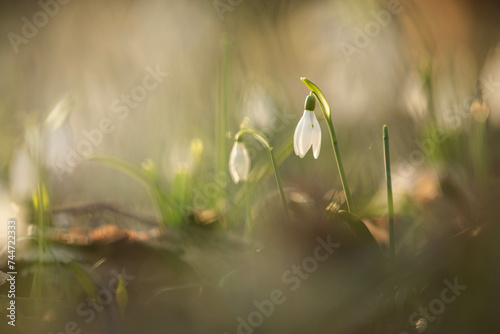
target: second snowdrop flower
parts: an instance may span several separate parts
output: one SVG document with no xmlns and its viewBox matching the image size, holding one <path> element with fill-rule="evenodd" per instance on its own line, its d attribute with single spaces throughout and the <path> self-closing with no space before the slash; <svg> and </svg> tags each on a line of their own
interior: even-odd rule
<svg viewBox="0 0 500 334">
<path fill-rule="evenodd" d="M 229 164 L 231 177 L 232 177 L 234 182 L 237 183 L 242 180 L 247 180 L 250 168 L 250 158 L 247 150 L 242 141 L 242 136 L 247 134 L 252 136 L 256 140 L 262 144 L 268 151 L 271 163 L 274 173 L 282 204 L 287 220 L 289 217 L 288 208 L 282 184 L 277 162 L 273 152 L 273 148 L 265 134 L 258 130 L 251 127 L 247 126 L 245 121 L 241 126 L 240 131 L 235 136 L 235 142 L 232 151 L 231 151 Z"/>
<path fill-rule="evenodd" d="M 305 156 L 311 146 L 312 148 L 314 158 L 317 159 L 319 155 L 321 146 L 321 129 L 314 112 L 315 106 L 315 97 L 311 94 L 307 96 L 305 103 L 305 108 L 304 113 L 298 124 L 294 134 L 294 148 L 295 154 L 302 158 Z"/>
<path fill-rule="evenodd" d="M 235 183 L 246 180 L 248 176 L 250 168 L 250 158 L 247 149 L 239 137 L 234 143 L 232 150 L 230 154 L 230 159 L 229 164 L 231 177 Z"/>
</svg>

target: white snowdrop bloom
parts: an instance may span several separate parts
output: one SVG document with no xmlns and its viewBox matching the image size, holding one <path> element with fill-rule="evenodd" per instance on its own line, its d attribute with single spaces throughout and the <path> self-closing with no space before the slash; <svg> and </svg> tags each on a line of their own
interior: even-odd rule
<svg viewBox="0 0 500 334">
<path fill-rule="evenodd" d="M 247 150 L 243 142 L 236 140 L 233 146 L 232 150 L 230 154 L 229 165 L 230 173 L 232 178 L 235 183 L 238 183 L 247 179 L 250 169 L 250 158 Z"/>
<path fill-rule="evenodd" d="M 294 134 L 294 146 L 295 154 L 302 158 L 306 155 L 307 151 L 312 147 L 314 159 L 317 159 L 320 153 L 321 141 L 321 129 L 318 121 L 314 113 L 315 103 L 315 99 L 313 95 L 308 95 L 306 99 L 304 113 L 298 124 Z"/>
</svg>

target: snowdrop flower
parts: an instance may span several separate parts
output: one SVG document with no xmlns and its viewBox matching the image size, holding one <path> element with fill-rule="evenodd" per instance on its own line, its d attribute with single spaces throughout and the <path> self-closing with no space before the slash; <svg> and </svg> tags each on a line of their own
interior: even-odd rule
<svg viewBox="0 0 500 334">
<path fill-rule="evenodd" d="M 315 98 L 312 94 L 307 96 L 305 103 L 305 110 L 303 115 L 298 124 L 294 134 L 294 146 L 295 154 L 303 158 L 312 145 L 313 155 L 316 160 L 319 156 L 321 144 L 321 130 L 317 119 L 314 112 L 315 104 Z"/>
<path fill-rule="evenodd" d="M 229 164 L 230 172 L 232 178 L 235 183 L 238 183 L 243 180 L 246 180 L 248 176 L 250 168 L 250 158 L 247 150 L 241 139 L 237 139 L 234 144 L 232 150 L 230 154 Z"/>
</svg>

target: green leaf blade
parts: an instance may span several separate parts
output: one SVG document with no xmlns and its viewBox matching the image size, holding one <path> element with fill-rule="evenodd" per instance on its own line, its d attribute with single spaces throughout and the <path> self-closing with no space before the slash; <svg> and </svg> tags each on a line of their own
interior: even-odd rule
<svg viewBox="0 0 500 334">
<path fill-rule="evenodd" d="M 326 98 L 318 86 L 311 81 L 305 77 L 301 77 L 301 79 L 304 83 L 314 95 L 315 95 L 319 102 L 322 110 L 324 113 L 327 120 L 331 120 L 331 110 Z"/>
</svg>

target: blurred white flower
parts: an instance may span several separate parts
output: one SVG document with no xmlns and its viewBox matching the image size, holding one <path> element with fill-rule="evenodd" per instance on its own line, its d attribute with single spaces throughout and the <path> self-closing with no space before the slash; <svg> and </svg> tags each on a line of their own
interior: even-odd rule
<svg viewBox="0 0 500 334">
<path fill-rule="evenodd" d="M 49 167 L 64 159 L 68 147 L 72 146 L 73 140 L 73 132 L 69 120 L 69 116 L 75 102 L 73 98 L 68 95 L 59 101 L 46 118 L 42 130 L 42 146 L 43 162 Z"/>
<path fill-rule="evenodd" d="M 32 119 L 27 119 L 25 134 L 25 144 L 14 151 L 10 166 L 10 189 L 12 197 L 16 201 L 24 201 L 31 197 L 32 193 L 36 188 L 37 182 L 45 180 L 39 180 L 39 168 L 47 167 L 51 167 L 63 158 L 67 148 L 72 140 L 72 130 L 68 120 L 72 108 L 74 104 L 74 100 L 68 96 L 59 101 L 45 119 L 44 123 L 40 125 Z"/>
<path fill-rule="evenodd" d="M 272 98 L 260 84 L 256 83 L 252 83 L 245 91 L 242 102 L 243 106 L 244 114 L 252 120 L 251 125 L 257 128 L 267 128 L 272 125 L 272 122 L 278 112 L 273 102 Z"/>
<path fill-rule="evenodd" d="M 406 109 L 410 115 L 414 120 L 420 121 L 427 115 L 428 111 L 428 97 L 425 88 L 424 83 L 422 79 L 418 73 L 414 73 L 410 75 L 405 84 L 403 94 L 403 103 Z"/>
<path fill-rule="evenodd" d="M 250 168 L 250 158 L 247 150 L 243 142 L 235 141 L 232 150 L 230 154 L 229 164 L 230 172 L 232 178 L 235 183 L 246 180 L 248 176 Z"/>
<path fill-rule="evenodd" d="M 10 168 L 10 187 L 13 198 L 23 201 L 32 195 L 32 191 L 36 188 L 37 174 L 36 166 L 27 150 L 23 147 L 15 150 Z"/>
<path fill-rule="evenodd" d="M 304 113 L 296 128 L 294 135 L 294 146 L 295 154 L 303 158 L 312 145 L 313 155 L 316 160 L 319 156 L 321 144 L 321 129 L 313 110 L 314 110 L 315 104 L 314 96 L 310 95 L 306 99 L 306 105 Z"/>
<path fill-rule="evenodd" d="M 43 143 L 44 147 L 43 155 L 44 153 L 43 161 L 46 166 L 50 167 L 54 165 L 59 162 L 64 161 L 66 155 L 68 147 L 72 147 L 73 141 L 73 132 L 69 123 L 64 123 L 61 127 L 53 131 L 48 131 L 44 134 Z"/>
</svg>

